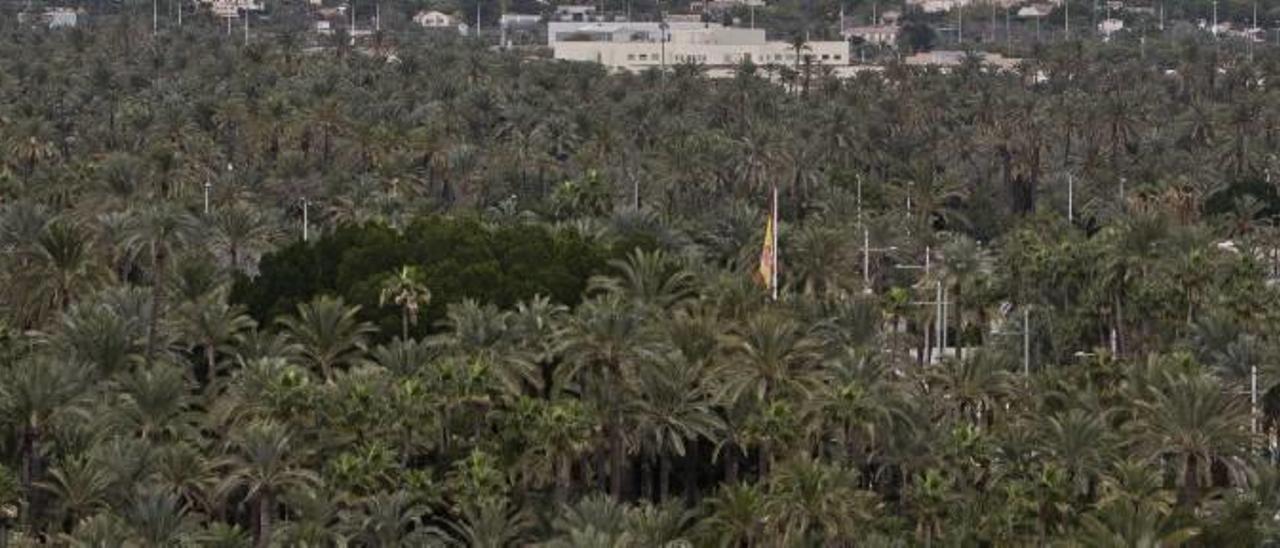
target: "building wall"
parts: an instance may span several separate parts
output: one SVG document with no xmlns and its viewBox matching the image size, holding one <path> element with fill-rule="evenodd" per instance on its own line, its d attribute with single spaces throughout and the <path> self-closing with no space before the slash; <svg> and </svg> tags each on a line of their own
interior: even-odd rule
<svg viewBox="0 0 1280 548">
<path fill-rule="evenodd" d="M 624 43 L 602 42 L 560 42 L 555 45 L 555 58 L 566 60 L 596 62 L 613 69 L 638 71 L 653 67 L 686 63 L 695 63 L 710 66 L 730 66 L 749 61 L 759 65 L 774 64 L 790 66 L 796 63 L 795 50 L 786 42 L 769 42 L 758 44 L 709 44 L 669 42 L 664 45 L 660 42 L 636 42 Z M 846 42 L 810 42 L 802 55 L 810 58 L 814 65 L 847 65 L 849 61 L 849 49 Z"/>
</svg>

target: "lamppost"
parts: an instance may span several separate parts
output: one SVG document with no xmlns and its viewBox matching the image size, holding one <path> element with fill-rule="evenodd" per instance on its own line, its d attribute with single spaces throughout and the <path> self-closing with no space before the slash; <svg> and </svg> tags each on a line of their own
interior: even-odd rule
<svg viewBox="0 0 1280 548">
<path fill-rule="evenodd" d="M 1022 305 L 1022 329 L 1019 331 L 996 331 L 992 335 L 1003 336 L 1022 336 L 1023 369 L 1024 376 L 1029 377 L 1030 361 L 1030 338 L 1029 315 L 1030 307 L 1027 305 Z"/>
<path fill-rule="evenodd" d="M 307 242 L 309 234 L 309 221 L 308 217 L 309 201 L 305 196 L 302 199 L 303 216 L 302 223 L 302 236 L 303 242 Z"/>
<path fill-rule="evenodd" d="M 206 180 L 203 186 L 204 190 L 203 201 L 203 205 L 204 213 L 207 217 L 210 211 L 210 193 L 212 185 L 210 181 Z"/>
<path fill-rule="evenodd" d="M 886 252 L 898 250 L 896 246 L 892 246 L 881 248 L 871 248 L 869 241 L 869 231 L 864 226 L 863 231 L 864 238 L 863 253 L 863 275 L 864 285 L 863 292 L 866 296 L 872 294 L 870 275 L 870 254 L 873 252 Z"/>
<path fill-rule="evenodd" d="M 946 300 L 945 289 L 941 280 L 935 280 L 936 295 L 934 301 L 918 301 L 911 303 L 920 306 L 936 306 L 935 319 L 935 343 L 939 351 L 940 358 L 946 346 Z M 901 270 L 912 270 L 919 269 L 923 271 L 922 281 L 928 282 L 931 271 L 931 247 L 926 245 L 923 265 L 917 265 L 903 264 L 894 267 Z M 926 347 L 929 343 L 928 331 L 925 331 L 926 341 Z M 932 355 L 926 361 L 932 361 Z"/>
</svg>

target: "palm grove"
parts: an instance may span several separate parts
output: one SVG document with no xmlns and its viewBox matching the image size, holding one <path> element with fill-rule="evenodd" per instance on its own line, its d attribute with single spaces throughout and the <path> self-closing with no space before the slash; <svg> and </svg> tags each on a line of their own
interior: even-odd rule
<svg viewBox="0 0 1280 548">
<path fill-rule="evenodd" d="M 1195 40 L 1064 44 L 1039 49 L 1015 72 L 990 72 L 971 62 L 947 74 L 897 65 L 842 82 L 815 70 L 744 67 L 732 79 L 710 81 L 694 66 L 636 75 L 607 75 L 595 67 L 525 59 L 460 41 L 396 35 L 395 60 L 336 41 L 317 50 L 284 25 L 245 48 L 199 18 L 152 37 L 149 20 L 121 15 L 81 29 L 47 33 L 0 19 L 0 313 L 1 518 L 9 543 L 78 546 L 458 545 L 647 546 L 686 542 L 704 546 L 1006 544 L 1120 545 L 1259 545 L 1276 539 L 1280 478 L 1268 454 L 1279 410 L 1275 273 L 1280 53 Z M 774 303 L 753 280 L 772 184 L 781 192 L 781 298 Z M 940 358 L 938 324 L 950 342 Z"/>
</svg>

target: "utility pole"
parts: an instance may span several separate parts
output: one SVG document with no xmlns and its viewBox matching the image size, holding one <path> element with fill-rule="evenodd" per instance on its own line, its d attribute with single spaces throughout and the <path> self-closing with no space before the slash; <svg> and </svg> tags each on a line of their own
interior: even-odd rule
<svg viewBox="0 0 1280 548">
<path fill-rule="evenodd" d="M 870 265 L 870 254 L 873 252 L 884 252 L 897 250 L 897 246 L 891 246 L 882 248 L 871 249 L 869 241 L 869 231 L 864 225 L 863 230 L 864 239 L 863 252 L 863 276 L 864 286 L 863 293 L 869 296 L 872 292 L 870 275 L 869 273 Z"/>
<path fill-rule="evenodd" d="M 244 45 L 247 47 L 249 43 L 250 35 L 250 21 L 249 21 L 251 13 L 250 9 L 246 7 L 244 10 Z"/>
<path fill-rule="evenodd" d="M 958 44 L 963 42 L 963 10 L 965 4 L 961 3 L 957 5 L 958 18 L 957 33 L 957 42 Z"/>
<path fill-rule="evenodd" d="M 1012 49 L 1011 26 L 1011 15 L 1010 8 L 1006 8 L 1006 55 L 1012 56 Z"/>
<path fill-rule="evenodd" d="M 1213 0 L 1213 24 L 1212 31 L 1215 41 L 1218 37 L 1218 4 L 1217 0 Z"/>
<path fill-rule="evenodd" d="M 158 0 L 153 0 L 153 37 L 158 33 Z"/>
<path fill-rule="evenodd" d="M 1023 364 L 1024 376 L 1029 377 L 1030 355 L 1030 341 L 1029 318 L 1029 307 L 1024 306 L 1023 311 Z"/>
<path fill-rule="evenodd" d="M 183 27 L 182 26 L 183 6 L 183 0 L 178 0 L 177 5 L 178 3 L 177 22 L 179 28 Z"/>
<path fill-rule="evenodd" d="M 1070 4 L 1070 0 L 1064 0 L 1063 7 L 1064 5 L 1064 31 L 1065 37 L 1069 42 L 1070 38 L 1070 13 L 1069 8 Z"/>
<path fill-rule="evenodd" d="M 1074 206 L 1073 177 L 1072 173 L 1068 173 L 1068 220 L 1070 224 L 1074 224 L 1074 216 L 1073 212 Z"/>
<path fill-rule="evenodd" d="M 204 196 L 203 205 L 204 213 L 207 217 L 210 211 L 210 199 L 211 183 L 207 179 L 203 186 L 204 190 Z"/>
<path fill-rule="evenodd" d="M 303 209 L 302 230 L 302 236 L 303 242 L 307 242 L 309 234 L 309 221 L 308 217 L 309 201 L 305 196 L 302 200 Z"/>
</svg>

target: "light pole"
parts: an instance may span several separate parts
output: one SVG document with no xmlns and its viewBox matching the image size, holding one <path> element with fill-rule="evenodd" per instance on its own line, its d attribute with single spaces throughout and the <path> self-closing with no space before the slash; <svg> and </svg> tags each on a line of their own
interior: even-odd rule
<svg viewBox="0 0 1280 548">
<path fill-rule="evenodd" d="M 204 190 L 203 201 L 203 205 L 204 213 L 207 217 L 210 211 L 210 193 L 212 185 L 210 181 L 206 180 L 203 186 Z"/>
<path fill-rule="evenodd" d="M 863 253 L 863 275 L 864 285 L 863 292 L 866 296 L 872 294 L 870 275 L 870 254 L 873 252 L 885 252 L 897 250 L 897 246 L 892 246 L 881 248 L 871 248 L 869 241 L 869 232 L 864 226 L 863 231 L 864 238 Z"/>
<path fill-rule="evenodd" d="M 1073 175 L 1068 172 L 1068 218 L 1069 224 L 1074 224 L 1074 215 L 1073 211 L 1074 205 L 1074 188 Z"/>
<path fill-rule="evenodd" d="M 302 200 L 303 211 L 302 228 L 302 236 L 303 242 L 307 242 L 309 234 L 309 221 L 308 217 L 309 201 L 305 196 Z"/>
<path fill-rule="evenodd" d="M 946 322 L 945 297 L 944 288 L 941 280 L 936 280 L 936 292 L 934 301 L 918 301 L 912 304 L 927 306 L 931 305 L 936 307 L 935 328 L 935 344 L 939 350 L 937 355 L 941 357 L 946 345 L 945 320 Z M 922 269 L 923 273 L 922 281 L 927 282 L 931 272 L 931 247 L 926 245 L 923 265 L 898 265 L 894 268 L 905 270 Z M 929 333 L 925 330 L 925 343 L 927 348 L 929 340 Z M 924 361 L 933 362 L 931 354 Z"/>
</svg>

